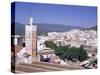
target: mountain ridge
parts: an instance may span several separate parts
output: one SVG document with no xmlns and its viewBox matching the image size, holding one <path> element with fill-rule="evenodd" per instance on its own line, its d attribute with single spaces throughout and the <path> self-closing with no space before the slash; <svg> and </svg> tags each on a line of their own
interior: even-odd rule
<svg viewBox="0 0 100 75">
<path fill-rule="evenodd" d="M 47 34 L 47 32 L 63 32 L 68 31 L 72 29 L 74 29 L 85 30 L 85 28 L 80 26 L 73 26 L 69 25 L 55 24 L 41 23 L 34 23 L 34 25 L 37 25 L 38 33 L 38 35 L 45 34 Z M 25 25 L 20 23 L 13 23 L 12 22 L 11 27 L 15 25 L 15 35 L 24 35 L 25 33 Z"/>
</svg>

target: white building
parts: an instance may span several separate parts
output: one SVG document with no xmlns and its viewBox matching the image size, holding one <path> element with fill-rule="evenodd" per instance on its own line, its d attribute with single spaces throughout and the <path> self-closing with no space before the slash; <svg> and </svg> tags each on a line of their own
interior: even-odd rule
<svg viewBox="0 0 100 75">
<path fill-rule="evenodd" d="M 34 61 L 36 59 L 36 55 L 37 51 L 36 53 L 37 49 L 37 26 L 35 25 L 33 25 L 33 19 L 30 15 L 30 20 L 28 25 L 25 25 L 25 47 L 28 54 L 30 54 L 30 57 L 31 59 L 33 61 L 29 61 L 29 62 L 33 63 L 31 62 Z"/>
<path fill-rule="evenodd" d="M 37 49 L 37 26 L 35 25 L 33 25 L 33 19 L 34 18 L 30 17 L 30 20 L 28 25 L 25 25 L 25 41 L 24 39 L 25 43 L 25 47 L 22 47 L 21 49 L 21 45 L 17 46 L 18 45 L 17 42 L 18 40 L 16 39 L 20 37 L 21 36 L 16 36 L 17 38 L 15 38 L 15 47 L 16 47 L 15 51 L 16 55 L 14 56 L 16 56 L 15 60 L 16 58 L 16 63 L 31 63 L 36 59 L 36 55 L 37 51 L 36 53 Z M 20 41 L 20 40 L 19 39 L 19 41 Z"/>
<path fill-rule="evenodd" d="M 55 44 L 60 45 L 66 45 L 70 44 L 72 46 L 80 47 L 80 45 L 83 45 L 92 46 L 96 48 L 97 46 L 97 32 L 94 30 L 87 30 L 83 31 L 76 29 L 72 29 L 74 30 L 71 30 L 67 32 L 49 32 L 48 35 L 48 41 L 53 41 Z"/>
<path fill-rule="evenodd" d="M 41 36 L 39 36 L 37 40 L 37 50 L 38 52 L 45 49 L 46 48 L 44 43 L 45 43 L 46 40 L 45 37 Z"/>
</svg>

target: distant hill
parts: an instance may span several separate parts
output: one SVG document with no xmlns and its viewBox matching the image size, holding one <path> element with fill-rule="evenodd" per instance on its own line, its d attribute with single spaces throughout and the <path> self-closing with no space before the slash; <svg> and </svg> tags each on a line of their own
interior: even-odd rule
<svg viewBox="0 0 100 75">
<path fill-rule="evenodd" d="M 76 26 L 67 25 L 55 24 L 39 23 L 35 23 L 33 24 L 37 25 L 38 29 L 38 33 L 39 35 L 44 34 L 46 34 L 48 32 L 61 32 L 68 31 L 72 29 L 77 29 L 82 30 L 86 29 L 84 27 Z M 20 35 L 24 35 L 25 33 L 25 25 L 24 24 L 16 23 L 15 24 L 15 34 Z M 14 23 L 10 24 L 13 26 L 14 26 Z"/>
<path fill-rule="evenodd" d="M 87 28 L 87 30 L 96 30 L 97 32 L 97 26 L 92 26 L 94 27 Z"/>
<path fill-rule="evenodd" d="M 18 23 L 12 23 L 11 26 L 12 31 L 13 31 L 12 35 L 16 34 L 17 35 L 24 35 L 25 33 L 25 25 Z M 14 32 L 15 32 L 15 33 L 14 34 Z"/>
</svg>

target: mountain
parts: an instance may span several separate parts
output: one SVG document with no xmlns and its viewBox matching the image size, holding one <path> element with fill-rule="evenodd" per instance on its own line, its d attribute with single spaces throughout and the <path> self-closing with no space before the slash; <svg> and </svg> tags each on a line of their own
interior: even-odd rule
<svg viewBox="0 0 100 75">
<path fill-rule="evenodd" d="M 61 32 L 68 31 L 72 29 L 77 29 L 84 30 L 85 28 L 84 27 L 76 26 L 67 25 L 55 24 L 39 23 L 35 23 L 33 24 L 37 25 L 38 29 L 38 33 L 39 35 L 44 34 L 46 34 L 48 32 Z M 22 35 L 26 34 L 25 33 L 25 25 L 20 23 L 14 23 L 16 24 L 12 23 L 11 26 L 12 24 L 12 28 L 15 24 L 15 34 Z"/>
<path fill-rule="evenodd" d="M 97 32 L 97 26 L 92 26 L 94 27 L 87 28 L 87 30 L 96 30 Z"/>
<path fill-rule="evenodd" d="M 41 34 L 49 32 L 63 32 L 68 31 L 72 29 L 78 29 L 83 30 L 85 28 L 78 26 L 74 26 L 68 25 L 54 24 L 40 23 L 36 23 L 36 24 L 38 27 L 38 34 Z"/>
<path fill-rule="evenodd" d="M 12 23 L 11 26 L 11 35 L 15 35 L 13 34 L 18 35 L 24 35 L 25 33 L 25 25 L 20 23 Z"/>
</svg>

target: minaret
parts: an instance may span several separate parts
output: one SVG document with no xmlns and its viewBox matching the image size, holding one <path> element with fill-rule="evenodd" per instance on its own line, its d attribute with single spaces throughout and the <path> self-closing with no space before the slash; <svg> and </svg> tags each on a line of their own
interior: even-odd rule
<svg viewBox="0 0 100 75">
<path fill-rule="evenodd" d="M 31 15 L 29 19 L 29 24 L 25 26 L 25 47 L 28 55 L 29 54 L 30 55 L 27 61 L 27 63 L 31 63 L 36 60 L 37 46 L 37 26 L 35 25 L 33 25 L 33 17 Z"/>
</svg>

